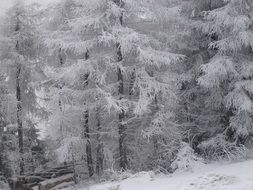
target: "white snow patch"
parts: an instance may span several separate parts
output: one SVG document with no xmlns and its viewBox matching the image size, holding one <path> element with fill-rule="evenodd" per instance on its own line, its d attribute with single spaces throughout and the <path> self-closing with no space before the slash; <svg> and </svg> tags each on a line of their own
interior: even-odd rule
<svg viewBox="0 0 253 190">
<path fill-rule="evenodd" d="M 115 182 L 108 182 L 89 186 L 78 189 L 79 190 L 253 190 L 253 161 L 247 161 L 243 162 L 230 164 L 212 164 L 206 165 L 193 172 L 182 172 L 167 176 L 163 175 L 155 176 L 150 172 L 142 173 L 134 175 L 127 179 L 121 181 Z"/>
</svg>

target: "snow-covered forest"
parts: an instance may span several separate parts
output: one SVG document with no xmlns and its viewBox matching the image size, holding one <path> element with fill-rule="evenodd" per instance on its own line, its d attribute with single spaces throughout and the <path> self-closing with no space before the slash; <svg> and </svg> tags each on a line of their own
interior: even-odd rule
<svg viewBox="0 0 253 190">
<path fill-rule="evenodd" d="M 169 174 L 184 171 L 190 171 L 194 168 L 211 162 L 240 161 L 253 158 L 253 0 L 60 0 L 44 6 L 19 0 L 15 0 L 12 6 L 0 20 L 0 189 L 7 190 L 7 179 L 19 176 L 33 175 L 58 166 L 71 166 L 75 183 L 95 183 L 116 179 L 130 173 L 149 172 L 156 174 Z M 109 190 L 120 190 L 116 187 Z"/>
</svg>

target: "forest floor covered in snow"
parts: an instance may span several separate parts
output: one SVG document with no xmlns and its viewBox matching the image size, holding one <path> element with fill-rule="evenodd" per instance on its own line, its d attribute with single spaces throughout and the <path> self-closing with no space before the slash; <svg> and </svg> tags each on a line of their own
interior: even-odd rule
<svg viewBox="0 0 253 190">
<path fill-rule="evenodd" d="M 144 172 L 133 175 L 126 179 L 119 181 L 101 183 L 101 184 L 92 185 L 80 188 L 74 188 L 80 190 L 253 190 L 253 161 L 244 161 L 244 162 L 228 164 L 209 164 L 194 170 L 190 172 L 178 172 L 174 174 L 170 175 L 155 175 L 150 172 Z"/>
</svg>

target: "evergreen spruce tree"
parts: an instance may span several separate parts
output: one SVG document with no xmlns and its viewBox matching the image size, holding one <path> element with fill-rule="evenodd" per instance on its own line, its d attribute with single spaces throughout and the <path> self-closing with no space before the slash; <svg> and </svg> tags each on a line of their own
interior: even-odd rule
<svg viewBox="0 0 253 190">
<path fill-rule="evenodd" d="M 250 24 L 251 20 L 250 11 L 252 6 L 250 2 L 242 1 L 190 1 L 187 8 L 191 7 L 189 12 L 189 16 L 192 20 L 193 30 L 199 36 L 193 35 L 198 48 L 191 55 L 190 63 L 192 66 L 188 68 L 190 80 L 186 80 L 183 86 L 184 107 L 183 111 L 185 116 L 184 121 L 191 131 L 193 145 L 196 150 L 206 154 L 208 158 L 216 158 L 225 157 L 233 159 L 241 154 L 240 150 L 245 143 L 250 139 L 251 133 L 251 127 L 247 124 L 251 117 L 247 114 L 251 111 L 246 111 L 244 105 L 250 106 L 250 102 L 245 103 L 245 98 L 250 98 L 250 92 L 244 89 L 242 83 L 249 81 L 244 77 L 245 73 L 244 68 L 250 69 L 250 52 L 251 46 L 249 42 L 251 33 Z M 238 103 L 239 99 L 243 102 Z"/>
</svg>

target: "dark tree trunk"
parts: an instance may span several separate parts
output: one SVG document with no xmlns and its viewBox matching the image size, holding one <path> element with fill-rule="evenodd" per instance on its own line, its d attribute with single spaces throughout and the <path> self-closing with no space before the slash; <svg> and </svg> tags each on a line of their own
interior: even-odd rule
<svg viewBox="0 0 253 190">
<path fill-rule="evenodd" d="M 88 172 L 90 177 L 93 176 L 94 172 L 93 166 L 92 151 L 91 143 L 90 138 L 89 120 L 89 112 L 87 109 L 84 113 L 84 129 L 85 131 L 84 136 L 87 142 L 86 143 L 86 148 L 87 164 Z"/>
<path fill-rule="evenodd" d="M 20 174 L 23 174 L 24 172 L 24 166 L 23 155 L 24 151 L 23 139 L 23 135 L 22 116 L 22 106 L 21 87 L 21 80 L 20 82 L 21 76 L 21 70 L 22 66 L 20 62 L 17 62 L 16 65 L 16 91 L 17 109 L 17 118 L 18 136 L 19 147 L 20 159 Z M 15 30 L 17 33 L 20 29 L 20 27 L 19 14 L 17 17 L 17 21 L 16 25 Z M 18 42 L 17 40 L 15 50 L 16 48 L 17 53 L 20 53 L 20 47 L 19 40 Z"/>
<path fill-rule="evenodd" d="M 102 138 L 101 140 L 102 137 L 100 133 L 101 133 L 101 127 L 100 114 L 100 110 L 99 107 L 96 111 L 97 128 L 97 141 L 98 143 L 96 152 L 97 156 L 96 165 L 96 173 L 98 176 L 102 174 L 103 172 L 103 162 L 104 158 L 103 145 Z"/>
<path fill-rule="evenodd" d="M 63 113 L 63 109 L 61 97 L 61 93 L 63 86 L 63 85 L 61 82 L 59 85 L 60 93 L 59 91 L 59 96 L 58 105 L 61 113 Z M 63 66 L 64 62 L 64 60 L 62 54 L 62 50 L 60 47 L 58 54 L 59 58 L 60 66 Z M 60 131 L 62 134 L 63 130 L 63 125 L 61 120 L 60 127 Z"/>
<path fill-rule="evenodd" d="M 23 134 L 22 117 L 22 106 L 21 89 L 20 83 L 21 71 L 21 64 L 19 63 L 17 63 L 17 68 L 16 85 L 16 90 L 17 108 L 17 119 L 18 133 L 19 151 L 21 159 L 20 162 L 20 174 L 23 174 L 24 170 L 23 155 L 24 151 L 23 150 Z"/>
<path fill-rule="evenodd" d="M 62 50 L 60 47 L 58 54 L 59 58 L 60 66 L 63 66 L 65 61 L 64 60 L 62 52 Z M 63 111 L 61 98 L 59 98 L 59 100 L 58 104 L 61 112 Z M 60 84 L 59 89 L 62 90 L 63 86 L 63 84 Z"/>
<path fill-rule="evenodd" d="M 159 139 L 158 135 L 154 134 L 152 138 L 153 146 L 153 154 L 154 158 L 157 158 L 159 155 Z M 152 118 L 158 113 L 159 109 L 158 101 L 158 97 L 159 96 L 155 95 L 152 105 L 153 104 L 152 108 L 153 106 L 152 112 L 150 117 Z M 154 77 L 154 72 L 152 71 L 150 72 L 149 73 L 150 77 Z"/>
<path fill-rule="evenodd" d="M 134 68 L 131 74 L 129 88 L 129 97 L 131 98 L 134 94 L 134 85 L 136 78 L 136 73 L 135 68 Z"/>
<path fill-rule="evenodd" d="M 0 126 L 0 176 L 2 172 L 3 174 L 4 172 L 4 152 L 3 137 L 3 133 L 2 126 Z"/>
<path fill-rule="evenodd" d="M 89 176 L 92 177 L 94 173 L 93 162 L 92 155 L 92 151 L 90 135 L 89 118 L 89 111 L 87 108 L 85 112 L 84 110 L 83 118 L 84 116 L 84 136 L 87 141 L 86 146 L 87 165 Z M 86 73 L 84 77 L 84 90 L 89 84 L 89 73 Z M 89 52 L 88 49 L 85 55 L 85 58 L 86 60 L 89 59 Z"/>
<path fill-rule="evenodd" d="M 119 148 L 120 164 L 119 164 L 121 169 L 126 170 L 127 168 L 128 163 L 127 160 L 127 149 L 125 141 L 126 135 L 126 127 L 123 123 L 123 122 L 125 118 L 125 114 L 124 110 L 121 110 L 118 117 L 119 117 L 119 124 L 118 128 L 119 136 Z M 118 67 L 117 75 L 118 79 L 119 85 L 118 89 L 119 95 L 120 100 L 123 99 L 124 93 L 124 87 L 123 76 L 122 71 L 120 67 Z M 117 50 L 118 62 L 120 62 L 124 59 L 123 58 L 120 45 L 118 42 L 117 46 Z"/>
<path fill-rule="evenodd" d="M 126 136 L 126 126 L 123 124 L 122 123 L 125 117 L 124 111 L 122 109 L 122 113 L 119 114 L 119 146 L 120 162 L 120 167 L 121 169 L 126 170 L 128 165 L 127 156 L 127 149 L 125 140 Z"/>
<path fill-rule="evenodd" d="M 159 153 L 159 149 L 158 136 L 156 135 L 153 136 L 153 142 L 154 150 L 153 154 L 154 152 L 154 157 L 157 157 Z M 154 106 L 155 106 L 154 109 L 154 114 L 153 112 L 154 116 L 159 110 L 158 100 L 157 95 L 155 95 Z"/>
<path fill-rule="evenodd" d="M 127 148 L 125 140 L 126 138 L 126 129 L 127 129 L 126 125 L 123 124 L 123 122 L 125 118 L 125 113 L 122 109 L 118 116 L 119 122 L 118 130 L 119 136 L 119 157 L 120 157 L 119 161 L 119 165 L 122 170 L 126 170 L 128 166 L 127 155 Z M 120 100 L 123 99 L 124 93 L 124 83 L 123 74 L 121 69 L 119 65 L 117 72 L 117 79 L 119 84 L 118 88 L 119 98 Z M 121 44 L 119 43 L 116 44 L 117 52 L 117 60 L 119 63 L 123 61 L 123 57 L 121 49 Z M 120 7 L 123 8 L 124 4 L 122 0 L 114 0 L 115 4 Z M 123 25 L 123 11 L 120 17 L 119 16 L 119 21 L 120 25 Z"/>
</svg>

